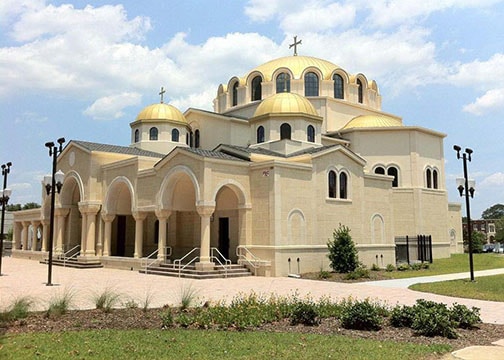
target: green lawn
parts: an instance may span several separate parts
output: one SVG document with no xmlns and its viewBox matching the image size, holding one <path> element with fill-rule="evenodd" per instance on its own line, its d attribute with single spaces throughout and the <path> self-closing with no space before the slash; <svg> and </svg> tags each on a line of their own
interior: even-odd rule
<svg viewBox="0 0 504 360">
<path fill-rule="evenodd" d="M 467 298 L 483 300 L 498 301 L 504 302 L 504 288 L 502 285 L 504 282 L 504 275 L 494 275 L 496 276 L 475 277 L 475 282 L 472 282 L 468 279 L 455 280 L 440 282 L 419 284 L 415 284 L 409 287 L 413 290 L 463 298 Z"/>
<path fill-rule="evenodd" d="M 412 277 L 426 276 L 467 272 L 469 275 L 469 258 L 468 254 L 454 254 L 449 258 L 439 259 L 435 259 L 428 269 L 415 271 L 416 270 L 385 272 L 384 275 L 392 279 L 396 279 Z M 475 271 L 499 268 L 504 268 L 504 255 L 500 254 L 487 253 L 483 254 L 473 254 L 474 269 Z"/>
<path fill-rule="evenodd" d="M 59 333 L 34 333 L 0 337 L 0 358 L 4 360 L 15 359 L 171 359 L 318 359 L 326 358 L 341 359 L 374 359 L 379 360 L 432 358 L 432 354 L 445 353 L 452 350 L 449 345 L 421 345 L 382 341 L 355 339 L 334 335 L 324 335 L 289 333 L 247 332 L 203 330 L 131 330 L 127 331 L 97 330 Z"/>
</svg>

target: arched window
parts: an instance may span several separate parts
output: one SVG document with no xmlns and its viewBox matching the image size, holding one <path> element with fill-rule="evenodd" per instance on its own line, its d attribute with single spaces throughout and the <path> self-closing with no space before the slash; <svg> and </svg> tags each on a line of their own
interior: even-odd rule
<svg viewBox="0 0 504 360">
<path fill-rule="evenodd" d="M 313 126 L 312 125 L 308 125 L 307 130 L 307 141 L 310 142 L 315 142 L 315 130 Z"/>
<path fill-rule="evenodd" d="M 385 175 L 385 169 L 383 167 L 379 166 L 377 167 L 376 167 L 374 171 L 376 175 L 377 174 Z"/>
<path fill-rule="evenodd" d="M 233 84 L 232 91 L 232 106 L 236 106 L 238 102 L 238 95 L 237 90 L 238 86 L 238 82 L 236 82 Z"/>
<path fill-rule="evenodd" d="M 434 189 L 438 189 L 438 174 L 437 170 L 433 170 L 432 174 L 433 178 L 433 187 Z"/>
<path fill-rule="evenodd" d="M 291 127 L 289 124 L 285 123 L 283 123 L 280 128 L 280 139 L 291 139 Z"/>
<path fill-rule="evenodd" d="M 336 172 L 332 170 L 328 172 L 328 197 L 331 198 L 336 198 Z"/>
<path fill-rule="evenodd" d="M 261 100 L 262 98 L 262 84 L 261 86 L 262 78 L 259 76 L 257 76 L 253 78 L 251 85 L 251 101 Z"/>
<path fill-rule="evenodd" d="M 189 145 L 189 137 L 190 137 L 189 133 L 186 133 L 186 144 Z"/>
<path fill-rule="evenodd" d="M 259 126 L 257 129 L 257 143 L 263 143 L 265 140 L 265 131 L 263 126 Z"/>
<path fill-rule="evenodd" d="M 158 140 L 158 129 L 155 127 L 151 127 L 149 131 L 149 140 Z"/>
<path fill-rule="evenodd" d="M 318 96 L 319 94 L 319 82 L 318 77 L 315 73 L 311 72 L 307 72 L 309 73 L 306 73 L 304 78 L 305 88 L 305 96 Z"/>
<path fill-rule="evenodd" d="M 179 130 L 177 129 L 173 129 L 172 132 L 172 142 L 179 142 Z"/>
<path fill-rule="evenodd" d="M 196 129 L 194 135 L 194 144 L 195 148 L 199 148 L 200 146 L 200 130 L 198 129 Z"/>
<path fill-rule="evenodd" d="M 139 131 L 137 128 L 134 133 L 134 141 L 135 143 L 139 142 Z"/>
<path fill-rule="evenodd" d="M 428 169 L 426 171 L 426 184 L 427 188 L 432 188 L 431 171 L 432 170 Z"/>
<path fill-rule="evenodd" d="M 358 101 L 359 103 L 363 103 L 363 85 L 360 79 L 357 79 L 358 93 Z"/>
<path fill-rule="evenodd" d="M 344 99 L 344 87 L 343 78 L 339 75 L 338 74 L 334 74 L 333 78 L 334 84 L 334 98 L 340 99 Z"/>
<path fill-rule="evenodd" d="M 387 169 L 387 175 L 395 177 L 394 178 L 393 183 L 392 182 L 392 187 L 398 187 L 398 170 L 397 168 L 392 166 Z"/>
<path fill-rule="evenodd" d="M 289 92 L 290 92 L 290 75 L 287 73 L 282 73 L 277 76 L 276 81 L 276 93 Z"/>
<path fill-rule="evenodd" d="M 341 172 L 339 176 L 339 195 L 340 199 L 347 199 L 347 174 L 343 172 Z"/>
</svg>

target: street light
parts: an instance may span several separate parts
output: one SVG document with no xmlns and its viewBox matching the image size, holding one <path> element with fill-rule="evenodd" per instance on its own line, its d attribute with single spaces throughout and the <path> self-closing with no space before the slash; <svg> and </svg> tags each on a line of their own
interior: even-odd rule
<svg viewBox="0 0 504 360">
<path fill-rule="evenodd" d="M 10 168 L 12 165 L 11 161 L 1 165 L 1 171 L 3 178 L 4 176 L 3 187 L 0 191 L 0 203 L 2 206 L 1 214 L 0 237 L 0 277 L 2 274 L 1 269 L 2 265 L 3 249 L 4 230 L 5 208 L 7 204 L 11 194 L 11 190 L 6 188 L 7 184 L 7 177 L 10 172 Z"/>
<path fill-rule="evenodd" d="M 57 157 L 62 151 L 63 149 L 64 138 L 60 138 L 57 140 L 59 147 L 54 144 L 54 142 L 48 142 L 44 145 L 49 149 L 49 156 L 52 156 L 53 160 L 52 165 L 52 175 L 48 175 L 44 176 L 44 183 L 47 195 L 51 194 L 50 221 L 49 240 L 48 279 L 46 286 L 52 286 L 52 267 L 53 245 L 54 223 L 55 196 L 56 192 L 59 194 L 63 185 L 64 175 L 61 170 L 56 173 Z"/>
<path fill-rule="evenodd" d="M 468 232 L 468 245 L 469 255 L 470 273 L 470 277 L 471 281 L 474 281 L 474 274 L 473 253 L 472 232 L 470 212 L 470 208 L 469 195 L 472 199 L 474 197 L 475 185 L 475 180 L 468 180 L 467 161 L 471 162 L 471 155 L 473 152 L 473 150 L 467 147 L 461 155 L 460 153 L 462 149 L 459 145 L 454 145 L 453 148 L 457 153 L 457 159 L 463 158 L 463 162 L 464 178 L 460 178 L 456 179 L 457 183 L 457 188 L 461 197 L 465 195 L 466 205 L 467 218 Z"/>
</svg>

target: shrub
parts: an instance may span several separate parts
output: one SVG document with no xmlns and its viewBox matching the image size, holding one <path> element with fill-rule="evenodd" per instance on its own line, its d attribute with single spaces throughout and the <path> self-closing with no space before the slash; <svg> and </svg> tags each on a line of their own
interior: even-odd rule
<svg viewBox="0 0 504 360">
<path fill-rule="evenodd" d="M 457 327 L 467 329 L 473 328 L 476 324 L 481 322 L 481 319 L 479 315 L 479 308 L 473 307 L 470 310 L 467 306 L 454 303 L 451 309 L 450 308 L 451 314 L 451 318 L 457 325 Z"/>
<path fill-rule="evenodd" d="M 424 269 L 429 269 L 430 265 L 429 262 L 422 262 L 421 264 L 421 268 Z"/>
<path fill-rule="evenodd" d="M 345 277 L 346 280 L 357 280 L 363 278 L 370 278 L 370 271 L 366 268 L 364 266 L 360 266 L 353 271 L 348 273 Z"/>
<path fill-rule="evenodd" d="M 29 309 L 33 303 L 32 299 L 26 296 L 24 296 L 15 299 L 10 307 L 6 310 L 0 313 L 0 323 L 3 322 L 11 321 L 20 319 L 28 317 Z"/>
<path fill-rule="evenodd" d="M 55 316 L 60 316 L 68 312 L 70 308 L 73 301 L 74 293 L 70 290 L 65 290 L 63 293 L 55 296 L 50 300 L 48 309 L 46 312 L 46 317 Z"/>
<path fill-rule="evenodd" d="M 411 327 L 417 334 L 430 337 L 441 336 L 451 339 L 458 338 L 455 329 L 456 323 L 452 318 L 451 313 L 445 304 L 419 299 L 414 307 L 415 317 Z"/>
<path fill-rule="evenodd" d="M 193 288 L 191 284 L 190 284 L 186 286 L 182 285 L 180 293 L 181 309 L 184 310 L 188 308 L 193 305 L 197 298 L 197 289 Z"/>
<path fill-rule="evenodd" d="M 355 270 L 359 265 L 357 251 L 350 235 L 350 228 L 340 224 L 339 228 L 333 231 L 333 240 L 328 241 L 327 245 L 329 252 L 328 256 L 330 261 L 330 266 L 335 272 L 342 273 L 347 273 Z"/>
<path fill-rule="evenodd" d="M 409 264 L 405 263 L 404 263 L 397 265 L 397 270 L 400 271 L 405 271 L 410 269 L 410 268 Z"/>
<path fill-rule="evenodd" d="M 386 268 L 385 269 L 386 272 L 391 272 L 395 270 L 395 269 L 394 265 L 390 264 L 387 264 Z"/>
<path fill-rule="evenodd" d="M 380 271 L 380 267 L 376 264 L 374 262 L 371 268 L 371 271 Z"/>
<path fill-rule="evenodd" d="M 390 316 L 390 322 L 391 326 L 396 327 L 411 327 L 413 323 L 415 316 L 415 312 L 413 307 L 409 306 L 400 306 L 398 305 L 392 309 Z"/>
<path fill-rule="evenodd" d="M 410 268 L 412 269 L 410 270 L 418 271 L 422 269 L 422 267 L 421 263 L 413 263 L 414 264 L 411 264 Z"/>
<path fill-rule="evenodd" d="M 378 330 L 381 328 L 382 320 L 381 313 L 383 309 L 379 309 L 378 305 L 370 303 L 368 299 L 363 301 L 359 301 L 346 303 L 341 310 L 340 319 L 342 326 L 347 329 L 364 330 Z"/>
<path fill-rule="evenodd" d="M 94 297 L 94 301 L 96 309 L 99 309 L 107 313 L 109 313 L 116 304 L 118 303 L 120 295 L 111 290 L 112 289 L 107 288 L 101 293 L 95 295 Z"/>
<path fill-rule="evenodd" d="M 164 329 L 173 326 L 174 322 L 173 314 L 172 313 L 171 308 L 168 308 L 165 312 L 161 314 L 162 328 Z"/>
<path fill-rule="evenodd" d="M 331 273 L 329 271 L 321 270 L 320 271 L 317 276 L 319 280 L 320 279 L 327 279 L 331 277 Z"/>
<path fill-rule="evenodd" d="M 295 325 L 302 324 L 308 326 L 312 326 L 317 325 L 320 323 L 317 312 L 316 307 L 312 302 L 302 302 L 300 301 L 294 305 L 294 308 L 292 312 L 291 319 L 291 325 Z"/>
</svg>

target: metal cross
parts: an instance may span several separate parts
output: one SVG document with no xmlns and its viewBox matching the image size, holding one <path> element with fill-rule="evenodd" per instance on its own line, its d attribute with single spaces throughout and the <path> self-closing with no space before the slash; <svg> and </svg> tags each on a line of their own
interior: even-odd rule
<svg viewBox="0 0 504 360">
<path fill-rule="evenodd" d="M 293 47 L 294 47 L 294 56 L 297 56 L 297 45 L 300 45 L 302 42 L 302 40 L 297 41 L 297 36 L 294 36 L 294 43 L 289 45 L 289 49 Z"/>
<path fill-rule="evenodd" d="M 161 101 L 159 102 L 163 103 L 163 96 L 166 91 L 165 92 L 164 87 L 161 87 L 161 92 L 160 90 L 159 94 L 161 97 Z"/>
</svg>

